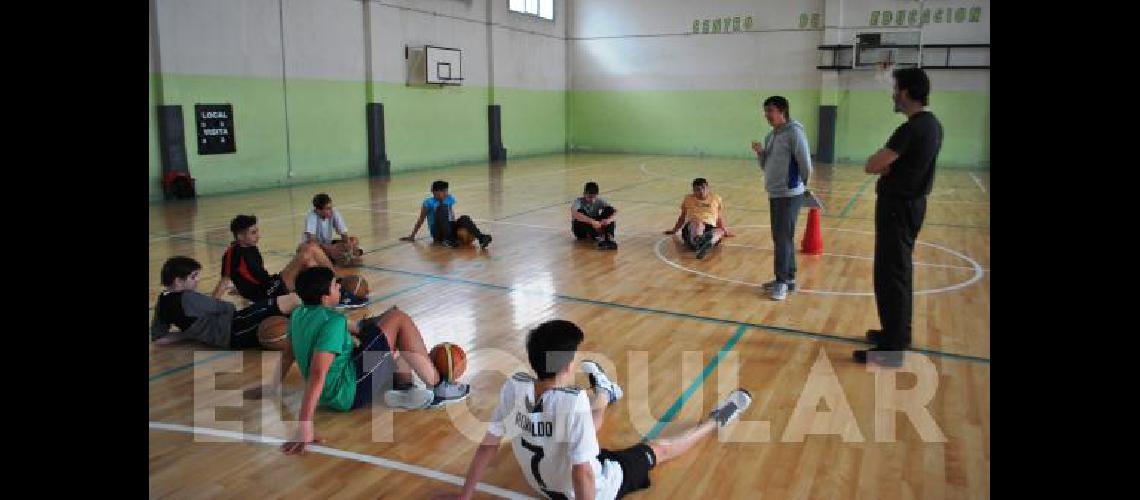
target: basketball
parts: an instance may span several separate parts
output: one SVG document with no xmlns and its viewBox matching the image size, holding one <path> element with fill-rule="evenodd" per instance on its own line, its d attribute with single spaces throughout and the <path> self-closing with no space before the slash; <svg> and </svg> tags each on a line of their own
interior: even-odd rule
<svg viewBox="0 0 1140 500">
<path fill-rule="evenodd" d="M 346 290 L 352 293 L 358 297 L 367 297 L 370 292 L 370 289 L 366 279 L 358 275 L 349 275 L 341 278 L 341 282 L 342 290 Z"/>
<path fill-rule="evenodd" d="M 264 349 L 280 351 L 285 349 L 289 342 L 288 335 L 289 318 L 282 316 L 272 316 L 263 320 L 260 324 L 257 332 L 259 340 Z"/>
<path fill-rule="evenodd" d="M 470 246 L 474 240 L 474 238 L 469 231 L 465 228 L 460 228 L 456 231 L 456 235 L 457 240 L 461 246 Z"/>
<path fill-rule="evenodd" d="M 464 373 L 466 366 L 466 353 L 460 346 L 447 342 L 437 344 L 437 345 L 431 349 L 429 356 L 433 364 L 444 380 L 454 382 Z"/>
</svg>

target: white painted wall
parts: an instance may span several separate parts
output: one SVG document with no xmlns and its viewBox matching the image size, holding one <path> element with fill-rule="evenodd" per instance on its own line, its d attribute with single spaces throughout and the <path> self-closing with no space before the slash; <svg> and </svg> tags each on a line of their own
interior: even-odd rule
<svg viewBox="0 0 1140 500">
<path fill-rule="evenodd" d="M 850 42 L 857 31 L 905 29 L 921 29 L 924 43 L 989 43 L 989 1 L 835 0 L 724 0 L 713 2 L 698 2 L 687 0 L 575 0 L 569 16 L 570 89 L 683 89 L 820 88 L 822 71 L 816 69 L 819 59 L 818 45 Z M 923 27 L 887 28 L 869 26 L 871 11 L 969 7 L 982 6 L 981 21 L 976 23 L 929 24 Z M 961 90 L 988 89 L 989 71 L 930 71 L 935 88 Z M 739 16 L 754 16 L 751 33 L 691 34 L 693 20 Z M 878 88 L 873 72 L 844 72 L 840 75 L 839 84 L 851 89 Z M 800 29 L 800 13 L 821 13 L 822 27 Z"/>
<path fill-rule="evenodd" d="M 285 72 L 288 78 L 362 81 L 365 77 L 363 6 L 360 0 L 282 0 L 284 17 Z"/>
<path fill-rule="evenodd" d="M 280 77 L 282 68 L 280 12 L 278 0 L 156 0 L 160 55 L 163 73 L 232 76 Z"/>
<path fill-rule="evenodd" d="M 364 80 L 366 73 L 364 6 L 362 0 L 156 0 L 158 43 L 163 68 L 155 68 L 152 59 L 150 71 L 177 74 L 281 78 L 283 69 L 288 78 L 339 80 Z M 372 77 L 377 82 L 402 83 L 406 81 L 405 46 L 433 45 L 460 48 L 463 52 L 464 85 L 488 86 L 491 60 L 488 51 L 488 31 L 494 48 L 495 85 L 504 87 L 558 90 L 566 89 L 566 31 L 568 11 L 566 0 L 557 0 L 554 22 L 508 11 L 506 0 L 374 0 L 370 1 Z"/>
</svg>

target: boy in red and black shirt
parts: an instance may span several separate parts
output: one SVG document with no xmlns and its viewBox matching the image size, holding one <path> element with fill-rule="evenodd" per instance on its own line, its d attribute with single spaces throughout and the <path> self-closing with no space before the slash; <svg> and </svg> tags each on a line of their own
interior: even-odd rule
<svg viewBox="0 0 1140 500">
<path fill-rule="evenodd" d="M 256 217 L 249 215 L 238 215 L 231 221 L 230 228 L 235 240 L 225 251 L 222 261 L 221 279 L 213 294 L 213 298 L 220 299 L 224 292 L 227 284 L 232 282 L 241 297 L 254 302 L 267 298 L 276 297 L 288 294 L 293 290 L 296 277 L 302 270 L 313 267 L 327 267 L 332 268 L 332 264 L 320 247 L 313 244 L 301 244 L 296 255 L 279 274 L 270 275 L 264 267 L 263 259 L 257 246 L 260 236 Z M 362 307 L 368 300 L 349 294 L 343 294 L 341 306 L 346 307 Z"/>
</svg>

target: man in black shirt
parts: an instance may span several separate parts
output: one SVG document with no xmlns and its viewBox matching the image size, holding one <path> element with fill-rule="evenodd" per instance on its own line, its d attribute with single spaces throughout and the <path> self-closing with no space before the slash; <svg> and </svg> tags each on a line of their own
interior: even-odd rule
<svg viewBox="0 0 1140 500">
<path fill-rule="evenodd" d="M 897 128 L 884 147 L 870 157 L 865 167 L 867 173 L 881 175 L 876 187 L 874 275 L 874 291 L 882 330 L 869 330 L 866 337 L 874 346 L 871 350 L 855 350 L 854 359 L 861 363 L 870 362 L 881 366 L 898 367 L 903 363 L 903 351 L 910 347 L 911 339 L 913 280 L 912 256 L 916 239 L 924 219 L 926 208 L 926 197 L 932 190 L 936 160 L 942 143 L 943 128 L 933 114 L 925 109 L 929 101 L 930 81 L 921 68 L 907 68 L 894 71 L 895 86 L 892 97 L 895 111 L 906 114 L 908 120 Z"/>
</svg>

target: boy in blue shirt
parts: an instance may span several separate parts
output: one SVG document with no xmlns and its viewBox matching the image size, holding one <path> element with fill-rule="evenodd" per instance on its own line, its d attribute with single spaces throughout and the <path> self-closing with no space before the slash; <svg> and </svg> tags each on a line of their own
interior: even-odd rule
<svg viewBox="0 0 1140 500">
<path fill-rule="evenodd" d="M 450 248 L 458 247 L 457 234 L 458 229 L 463 228 L 478 240 L 480 247 L 485 249 L 492 241 L 491 235 L 483 234 L 475 225 L 469 216 L 465 215 L 456 219 L 454 210 L 455 198 L 447 193 L 449 185 L 446 181 L 438 180 L 431 184 L 432 196 L 425 199 L 422 205 L 419 217 L 410 236 L 399 238 L 404 241 L 414 241 L 417 234 L 425 219 L 428 219 L 429 229 L 434 241 Z"/>
</svg>

